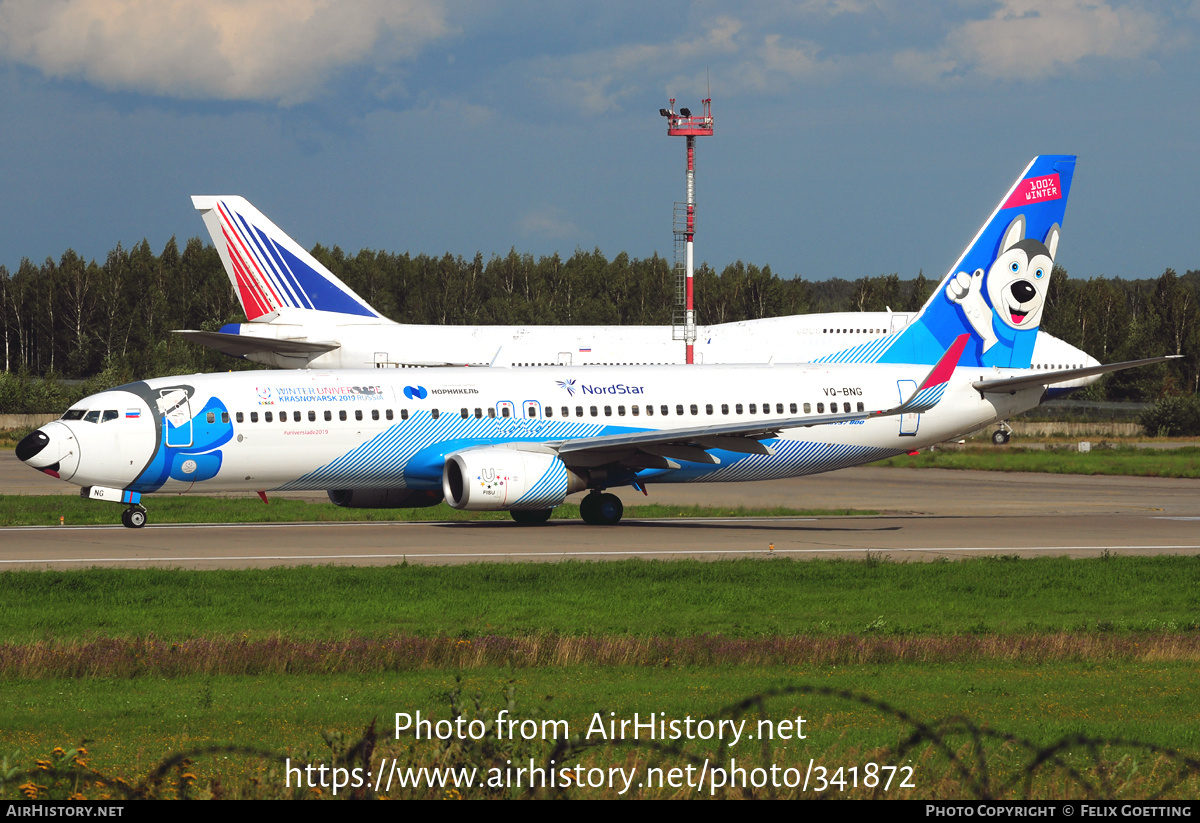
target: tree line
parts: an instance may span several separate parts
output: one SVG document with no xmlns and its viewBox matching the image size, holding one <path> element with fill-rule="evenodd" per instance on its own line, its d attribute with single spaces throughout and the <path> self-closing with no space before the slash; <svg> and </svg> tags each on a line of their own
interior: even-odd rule
<svg viewBox="0 0 1200 823">
<path fill-rule="evenodd" d="M 119 245 L 101 262 L 84 260 L 71 250 L 37 265 L 25 258 L 14 273 L 0 265 L 0 333 L 3 337 L 0 412 L 27 411 L 29 403 L 58 405 L 54 398 L 63 392 L 32 385 L 39 377 L 82 382 L 91 390 L 152 376 L 257 367 L 186 342 L 169 332 L 174 329 L 213 329 L 246 320 L 213 246 L 193 237 L 181 252 L 174 237 L 158 255 L 144 241 L 128 250 Z M 402 323 L 457 325 L 522 324 L 669 325 L 676 288 L 670 261 L 656 255 L 641 260 L 622 253 L 609 260 L 599 249 L 537 258 L 514 251 L 487 259 L 363 250 L 354 255 L 317 245 L 312 254 L 385 316 Z M 1054 267 L 1041 328 L 1105 362 L 1164 354 L 1183 354 L 1183 359 L 1169 365 L 1117 374 L 1088 391 L 1097 399 L 1150 400 L 1200 391 L 1200 270 L 1178 276 L 1171 270 L 1151 279 L 1069 278 L 1065 269 Z M 937 285 L 922 274 L 908 281 L 894 274 L 848 280 L 807 281 L 777 276 L 770 268 L 737 261 L 718 272 L 705 263 L 694 273 L 698 322 L 708 324 L 813 312 L 917 310 Z"/>
</svg>

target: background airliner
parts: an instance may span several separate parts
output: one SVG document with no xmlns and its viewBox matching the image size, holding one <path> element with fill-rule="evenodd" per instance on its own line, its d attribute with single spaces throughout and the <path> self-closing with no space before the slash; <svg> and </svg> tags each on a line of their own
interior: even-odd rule
<svg viewBox="0 0 1200 823">
<path fill-rule="evenodd" d="M 815 364 L 748 366 L 638 366 L 581 368 L 373 370 L 247 372 L 158 379 L 135 383 L 88 397 L 17 445 L 17 457 L 32 467 L 82 486 L 84 497 L 124 502 L 127 527 L 146 523 L 140 495 L 154 491 L 331 490 L 331 499 L 350 505 L 430 505 L 444 498 L 456 508 L 508 510 L 518 522 L 541 522 L 571 493 L 590 488 L 580 507 L 585 522 L 611 525 L 621 518 L 621 500 L 604 489 L 620 485 L 772 479 L 828 471 L 927 446 L 1038 405 L 1050 385 L 1163 359 L 1053 371 L 1030 368 L 1035 339 L 1074 167 L 1074 157 L 1035 157 L 913 322 L 895 333 L 838 352 Z"/>
<path fill-rule="evenodd" d="M 199 210 L 250 323 L 226 325 L 220 332 L 184 330 L 176 332 L 197 343 L 276 368 L 374 368 L 454 365 L 547 366 L 670 364 L 684 363 L 684 349 L 667 326 L 443 326 L 398 324 L 383 316 L 241 196 L 195 196 L 192 201 Z M 881 340 L 903 329 L 916 314 L 896 312 L 847 312 L 770 318 L 697 327 L 696 363 L 810 362 L 860 344 Z M 1043 333 L 1036 335 L 1033 362 L 1061 368 L 1098 365 L 1094 359 L 1065 342 Z M 1089 378 L 1055 387 L 1063 392 L 1088 384 Z"/>
</svg>

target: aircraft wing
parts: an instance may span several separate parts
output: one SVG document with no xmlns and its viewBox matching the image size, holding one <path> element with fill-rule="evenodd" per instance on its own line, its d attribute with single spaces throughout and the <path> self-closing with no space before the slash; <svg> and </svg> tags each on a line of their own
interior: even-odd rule
<svg viewBox="0 0 1200 823">
<path fill-rule="evenodd" d="M 922 382 L 914 394 L 900 405 L 889 409 L 837 414 L 827 414 L 749 421 L 675 429 L 635 432 L 551 442 L 544 445 L 564 456 L 569 455 L 601 457 L 605 453 L 616 455 L 633 451 L 640 451 L 662 458 L 675 458 L 704 463 L 719 463 L 719 459 L 707 453 L 707 449 L 719 449 L 748 454 L 771 454 L 770 447 L 763 445 L 760 440 L 777 436 L 784 429 L 815 426 L 928 411 L 938 403 L 970 337 L 965 334 L 958 337 Z"/>
<path fill-rule="evenodd" d="M 976 381 L 972 384 L 975 389 L 983 393 L 1000 392 L 1013 392 L 1029 388 L 1043 387 L 1080 378 L 1178 359 L 1183 355 L 1171 355 L 1102 365 L 1084 368 L 1052 371 L 1026 376 Z"/>
<path fill-rule="evenodd" d="M 321 354 L 339 348 L 340 344 L 335 342 L 311 342 L 303 340 L 293 340 L 194 330 L 177 330 L 173 332 L 194 343 L 218 350 L 225 354 L 237 357 L 260 352 L 302 355 Z"/>
</svg>

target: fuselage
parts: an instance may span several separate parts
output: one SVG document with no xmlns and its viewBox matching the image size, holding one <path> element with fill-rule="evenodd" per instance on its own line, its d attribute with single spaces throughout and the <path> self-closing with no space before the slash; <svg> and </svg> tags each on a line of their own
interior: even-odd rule
<svg viewBox="0 0 1200 823">
<path fill-rule="evenodd" d="M 75 484 L 144 493 L 254 490 L 441 489 L 446 461 L 455 453 L 497 448 L 554 454 L 559 443 L 620 433 L 680 429 L 891 409 L 913 393 L 929 366 L 813 365 L 482 369 L 363 370 L 247 372 L 154 379 L 99 393 L 75 404 L 62 418 L 38 430 L 46 442 L 33 457 L 18 455 L 30 465 Z M 657 468 L 636 459 L 636 449 L 564 454 L 561 460 L 591 488 L 638 483 L 754 480 L 804 475 L 863 463 L 933 444 L 1038 404 L 1042 390 L 982 396 L 969 382 L 1015 370 L 957 369 L 940 403 L 926 414 L 884 417 L 786 429 L 763 441 L 769 455 L 709 448 L 710 461 L 699 451 L 660 449 Z"/>
</svg>

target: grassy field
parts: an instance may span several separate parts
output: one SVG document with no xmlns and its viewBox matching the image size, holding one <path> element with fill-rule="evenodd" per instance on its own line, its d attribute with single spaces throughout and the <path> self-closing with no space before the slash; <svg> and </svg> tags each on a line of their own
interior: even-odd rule
<svg viewBox="0 0 1200 823">
<path fill-rule="evenodd" d="M 1061 474 L 1101 475 L 1189 478 L 1200 478 L 1200 448 L 1190 447 L 1175 449 L 1141 449 L 1126 445 L 1111 447 L 1094 446 L 1091 452 L 1078 452 L 1073 445 L 1059 448 L 1029 449 L 1018 447 L 970 446 L 963 448 L 923 451 L 917 456 L 896 456 L 872 465 L 903 468 L 930 468 L 1014 472 L 1039 472 Z"/>
<path fill-rule="evenodd" d="M 279 759 L 352 764 L 351 743 L 376 719 L 369 763 L 464 767 L 568 757 L 588 768 L 668 769 L 738 761 L 748 767 L 806 769 L 810 759 L 833 775 L 870 762 L 913 767 L 913 788 L 886 794 L 901 797 L 1022 796 L 1062 797 L 1196 796 L 1200 765 L 1165 750 L 1200 751 L 1200 725 L 1192 706 L 1200 672 L 1200 560 L 1195 557 L 1111 557 L 1092 560 L 989 558 L 930 564 L 831 561 L 625 562 L 354 569 L 333 567 L 234 571 L 96 570 L 0 573 L 0 755 L 1 797 L 25 790 L 47 798 L 78 784 L 90 798 L 141 789 L 153 796 L 291 796 Z M 680 719 L 807 718 L 807 739 L 748 742 L 620 743 L 582 736 L 592 719 L 631 719 L 634 712 Z M 395 733 L 395 714 L 492 719 L 505 707 L 523 719 L 567 720 L 574 748 L 555 752 L 548 740 L 418 741 Z M 387 796 L 522 796 L 513 786 L 501 789 L 394 789 Z M 695 789 L 641 786 L 634 796 L 696 796 Z M 159 782 L 146 777 L 171 751 L 189 755 L 188 762 L 165 765 Z M 832 785 L 824 795 L 870 796 L 868 788 Z M 569 791 L 570 796 L 619 796 L 607 785 Z M 817 796 L 811 788 L 778 788 L 780 796 Z M 101 787 L 79 762 L 106 776 Z"/>
<path fill-rule="evenodd" d="M 992 557 L 970 561 L 911 564 L 875 561 L 805 561 L 783 558 L 725 561 L 647 561 L 484 564 L 458 566 L 314 567 L 211 571 L 108 569 L 69 571 L 15 571 L 0 573 L 0 637 L 10 643 L 144 637 L 175 641 L 206 637 L 325 639 L 451 636 L 461 638 L 533 635 L 667 637 L 710 635 L 747 638 L 799 635 L 948 635 L 1080 631 L 1192 631 L 1200 620 L 1200 557 L 1112 557 L 1093 559 Z"/>
<path fill-rule="evenodd" d="M 338 507 L 326 502 L 311 503 L 303 500 L 274 498 L 265 506 L 256 496 L 236 497 L 216 497 L 164 495 L 150 498 L 154 523 L 251 523 L 449 521 L 512 520 L 508 512 L 459 511 L 443 503 L 433 507 L 410 509 L 351 509 Z M 118 523 L 121 507 L 65 495 L 0 495 L 0 526 L 111 525 Z M 738 517 L 872 515 L 878 513 L 870 510 L 793 509 L 789 508 L 750 509 L 742 507 L 710 507 L 650 504 L 625 508 L 625 518 Z M 579 519 L 579 506 L 572 502 L 554 508 L 553 519 Z"/>
</svg>

